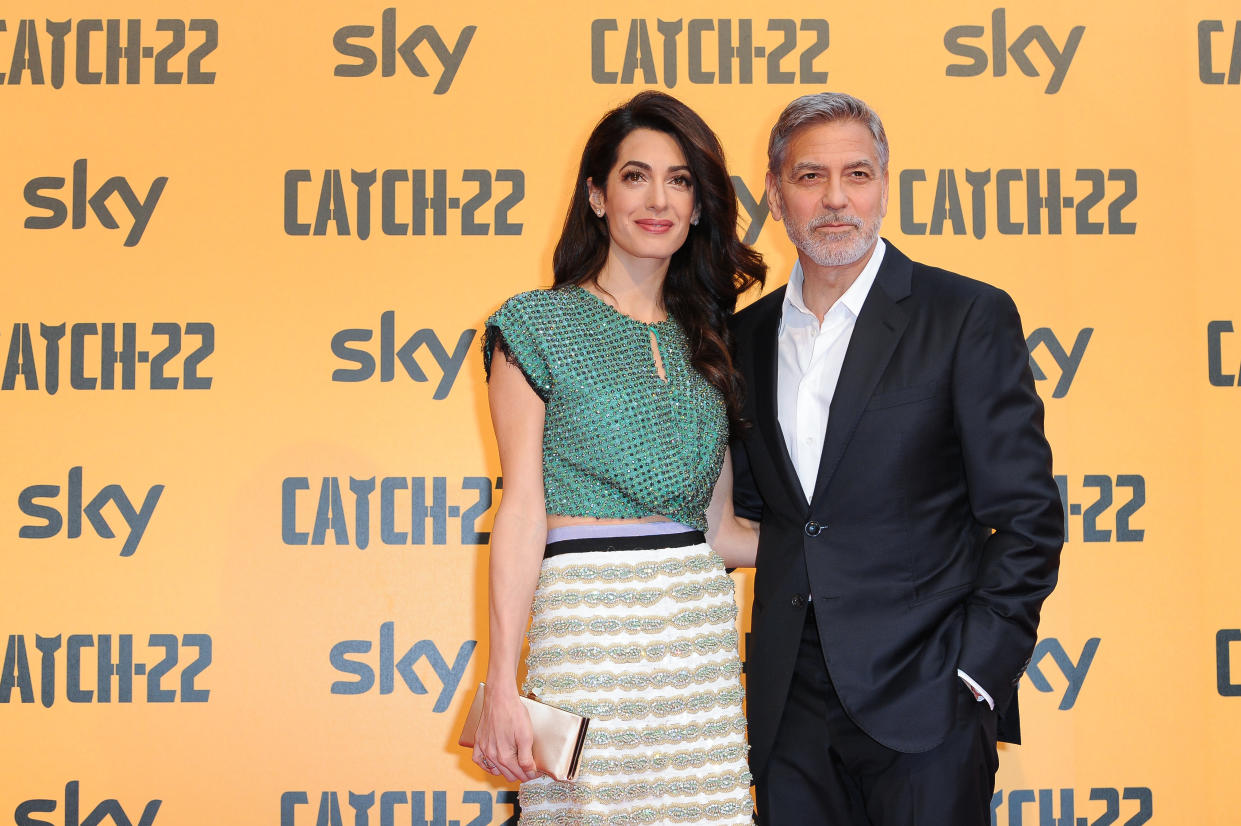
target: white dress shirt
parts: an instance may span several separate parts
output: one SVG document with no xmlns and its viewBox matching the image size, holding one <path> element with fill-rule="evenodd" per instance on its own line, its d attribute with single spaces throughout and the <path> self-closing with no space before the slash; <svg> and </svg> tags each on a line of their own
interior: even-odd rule
<svg viewBox="0 0 1241 826">
<path fill-rule="evenodd" d="M 800 261 L 794 266 L 786 289 L 778 335 L 777 409 L 779 422 L 789 454 L 807 499 L 812 498 L 826 432 L 830 407 L 857 317 L 873 284 L 887 246 L 880 238 L 869 260 L 854 282 L 826 313 L 822 324 L 805 303 L 803 297 L 804 276 Z"/>
<path fill-rule="evenodd" d="M 853 283 L 828 310 L 821 325 L 816 315 L 806 306 L 803 296 L 804 276 L 800 262 L 796 263 L 788 280 L 778 333 L 777 413 L 785 443 L 807 500 L 812 499 L 825 438 L 831 404 L 858 315 L 873 285 L 887 246 L 880 238 L 869 260 Z M 972 690 L 976 698 L 994 708 L 994 701 L 984 689 L 965 673 L 958 669 L 957 674 Z"/>
</svg>

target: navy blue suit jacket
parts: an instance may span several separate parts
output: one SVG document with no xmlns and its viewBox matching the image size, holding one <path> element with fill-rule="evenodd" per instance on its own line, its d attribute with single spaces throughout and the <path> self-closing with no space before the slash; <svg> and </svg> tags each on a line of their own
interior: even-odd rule
<svg viewBox="0 0 1241 826">
<path fill-rule="evenodd" d="M 890 244 L 856 323 L 833 400 L 814 493 L 807 502 L 787 451 L 776 411 L 777 338 L 784 287 L 733 317 L 737 364 L 748 387 L 742 415 L 753 424 L 733 444 L 737 512 L 761 522 L 751 633 L 746 649 L 751 766 L 760 782 L 774 741 L 792 674 L 810 593 L 828 668 L 845 711 L 875 740 L 898 751 L 919 752 L 938 746 L 953 723 L 958 667 L 987 689 L 1001 713 L 1001 738 L 1016 741 L 1014 690 L 1033 650 L 1041 605 L 1055 585 L 1063 536 L 1063 514 L 1017 309 L 1007 294 L 995 287 L 914 262 Z"/>
</svg>

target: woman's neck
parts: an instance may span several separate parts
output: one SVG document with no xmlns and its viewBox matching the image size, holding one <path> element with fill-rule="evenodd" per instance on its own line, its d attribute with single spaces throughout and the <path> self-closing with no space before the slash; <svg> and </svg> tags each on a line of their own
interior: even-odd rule
<svg viewBox="0 0 1241 826">
<path fill-rule="evenodd" d="M 630 259 L 611 250 L 603 267 L 592 280 L 581 285 L 626 315 L 646 323 L 653 323 L 665 320 L 667 315 L 663 302 L 663 286 L 669 263 L 668 259 Z"/>
</svg>

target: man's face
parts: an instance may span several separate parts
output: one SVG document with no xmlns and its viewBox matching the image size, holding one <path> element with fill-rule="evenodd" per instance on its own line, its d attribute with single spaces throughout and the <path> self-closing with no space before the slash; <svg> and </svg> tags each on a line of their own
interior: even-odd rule
<svg viewBox="0 0 1241 826">
<path fill-rule="evenodd" d="M 785 223 L 786 231 L 802 256 L 823 267 L 845 267 L 864 259 L 875 246 L 882 219 L 886 213 L 888 182 L 886 170 L 882 170 L 873 137 L 867 126 L 851 120 L 807 125 L 796 131 L 788 145 L 782 168 L 767 175 L 768 198 L 772 216 Z"/>
</svg>

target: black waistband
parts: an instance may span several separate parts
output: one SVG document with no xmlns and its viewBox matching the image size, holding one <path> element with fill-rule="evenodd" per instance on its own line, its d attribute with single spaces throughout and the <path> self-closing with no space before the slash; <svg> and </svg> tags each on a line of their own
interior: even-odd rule
<svg viewBox="0 0 1241 826">
<path fill-rule="evenodd" d="M 685 531 L 671 534 L 656 534 L 636 536 L 598 537 L 563 540 L 547 543 L 544 558 L 570 553 L 645 550 L 686 547 L 706 542 L 702 531 Z"/>
</svg>

